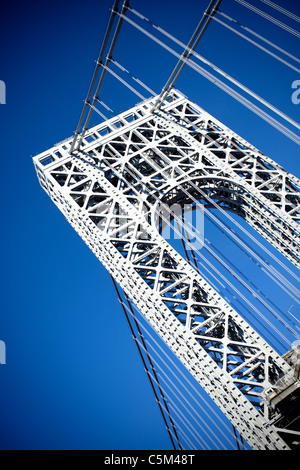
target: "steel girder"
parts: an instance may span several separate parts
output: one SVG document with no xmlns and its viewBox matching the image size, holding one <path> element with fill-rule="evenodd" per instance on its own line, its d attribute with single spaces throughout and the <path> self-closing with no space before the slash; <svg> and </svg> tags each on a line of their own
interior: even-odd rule
<svg viewBox="0 0 300 470">
<path fill-rule="evenodd" d="M 69 156 L 71 138 L 33 158 L 40 183 L 67 219 L 162 338 L 254 449 L 288 449 L 276 426 L 266 395 L 300 384 L 295 375 L 296 364 L 289 363 L 268 345 L 254 330 L 158 232 L 155 221 L 160 204 L 185 203 L 196 197 L 207 205 L 218 204 L 241 215 L 259 232 L 294 264 L 299 265 L 299 237 L 300 181 L 277 164 L 177 91 L 172 91 L 161 110 L 152 113 L 154 99 L 143 102 L 121 115 L 91 129 L 84 137 L 81 149 Z"/>
</svg>

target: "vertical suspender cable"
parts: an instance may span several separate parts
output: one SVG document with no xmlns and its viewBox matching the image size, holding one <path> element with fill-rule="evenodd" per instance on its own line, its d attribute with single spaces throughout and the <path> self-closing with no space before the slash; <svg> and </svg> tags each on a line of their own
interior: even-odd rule
<svg viewBox="0 0 300 470">
<path fill-rule="evenodd" d="M 275 18 L 267 14 L 261 10 L 257 8 L 243 0 L 234 0 L 237 2 L 261 16 L 280 27 L 290 33 L 297 37 L 300 37 L 300 33 L 287 25 L 281 22 Z"/>
<path fill-rule="evenodd" d="M 208 6 L 201 19 L 188 44 L 181 56 L 169 78 L 162 90 L 160 95 L 154 106 L 153 112 L 155 108 L 160 108 L 168 92 L 175 84 L 180 75 L 188 60 L 191 56 L 195 48 L 198 44 L 206 29 L 210 22 L 212 17 L 216 12 L 221 0 L 217 0 L 217 2 L 213 10 L 211 10 L 216 0 L 212 0 Z"/>
<path fill-rule="evenodd" d="M 236 24 L 241 28 L 248 32 L 274 48 L 292 59 L 299 63 L 300 61 L 298 58 L 291 54 L 281 47 L 280 47 L 264 37 L 254 31 L 248 27 L 245 26 L 238 21 L 223 12 L 222 13 L 219 9 L 218 14 L 220 15 L 232 22 Z"/>
<path fill-rule="evenodd" d="M 116 0 L 112 8 L 109 20 L 100 51 L 98 58 L 96 62 L 96 66 L 92 77 L 87 96 L 84 102 L 84 105 L 82 111 L 69 152 L 70 154 L 72 153 L 82 125 L 88 107 L 90 103 L 91 96 L 95 85 L 98 74 L 103 58 L 104 54 L 112 28 L 113 24 L 118 8 L 119 0 Z"/>
<path fill-rule="evenodd" d="M 125 306 L 118 288 L 114 278 L 110 275 L 116 292 L 132 334 L 134 340 L 138 350 L 148 377 L 157 402 L 165 424 L 167 430 L 171 440 L 172 445 L 174 450 L 176 450 L 176 446 L 164 413 L 158 396 L 156 391 L 148 368 L 144 358 L 137 338 L 128 316 Z M 176 430 L 174 423 L 170 414 L 166 400 L 163 392 L 159 383 L 157 375 L 150 356 L 147 349 L 144 339 L 138 324 L 135 317 L 131 304 L 127 295 L 125 294 L 126 299 L 131 313 L 136 325 L 138 333 L 143 345 L 143 348 L 145 352 L 156 381 L 160 393 L 163 401 L 166 412 L 169 417 L 172 428 L 180 450 L 182 449 Z"/>
<path fill-rule="evenodd" d="M 193 50 L 193 56 L 201 61 L 210 67 L 218 73 L 250 95 L 284 119 L 299 129 L 299 124 L 294 121 L 279 110 L 277 109 L 265 100 L 236 80 L 228 74 Z M 185 44 L 169 33 L 163 29 L 159 27 L 154 25 L 150 20 L 131 8 L 130 10 L 132 13 L 151 24 L 154 28 L 177 44 L 184 48 L 188 48 Z M 253 44 L 264 50 L 265 52 L 270 54 L 280 61 L 284 63 L 296 71 L 300 73 L 300 70 L 283 60 L 275 54 L 269 52 L 267 49 L 263 48 L 255 42 L 250 40 Z M 216 12 L 224 16 L 230 20 L 235 21 L 227 15 L 223 15 L 220 11 Z M 219 20 L 214 16 L 212 19 L 222 23 L 223 25 L 227 27 L 227 25 Z M 258 36 L 275 47 L 277 47 L 275 44 L 271 43 L 260 36 Z M 290 56 L 299 62 L 299 60 L 293 56 Z M 251 32 L 256 35 L 253 31 L 245 28 Z M 243 35 L 246 40 L 250 39 Z M 231 30 L 238 34 L 234 29 Z M 286 52 L 282 50 L 282 48 L 281 51 Z"/>
<path fill-rule="evenodd" d="M 195 417 L 204 422 L 207 428 L 209 420 L 215 425 L 225 441 L 230 442 L 229 438 L 232 434 L 231 430 L 225 422 L 223 417 L 220 417 L 207 401 L 204 396 L 201 395 L 199 391 L 189 379 L 175 363 L 172 358 L 173 353 L 169 354 L 162 347 L 135 315 L 135 319 L 147 333 L 148 338 L 147 343 L 151 349 L 170 373 L 170 375 L 166 374 L 162 366 L 158 365 L 156 361 L 157 366 L 171 384 L 174 390 L 177 388 L 170 377 L 173 376 L 180 386 L 200 409 L 207 419 L 203 418 L 203 420 L 193 405 L 189 402 L 190 407 L 193 412 Z M 187 397 L 181 395 L 186 403 L 188 403 Z M 140 314 L 138 308 L 133 304 L 134 309 Z M 211 431 L 214 435 L 215 439 L 218 440 L 212 428 Z M 225 428 L 223 431 L 217 421 Z M 127 306 L 123 305 L 126 309 L 132 315 Z M 163 355 L 167 359 L 167 363 L 163 358 Z M 191 389 L 196 393 L 192 393 L 190 389 Z M 149 339 L 154 343 L 152 345 Z M 183 379 L 183 382 L 180 378 L 180 375 Z M 172 366 L 168 365 L 169 362 Z"/>
<path fill-rule="evenodd" d="M 277 5 L 271 1 L 269 0 L 259 0 L 262 2 L 275 9 L 279 11 L 283 14 L 298 22 L 300 22 L 300 17 Z"/>
<path fill-rule="evenodd" d="M 161 396 L 168 416 L 169 416 L 170 422 L 175 436 L 180 450 L 182 450 L 182 449 L 173 420 L 169 411 L 168 405 L 165 398 L 163 391 L 159 382 L 153 362 L 148 350 L 142 333 L 138 322 L 135 314 L 134 314 L 130 299 L 126 293 L 124 293 L 126 299 L 134 320 L 138 333 L 142 343 L 142 347 L 143 347 L 150 365 L 150 367 L 153 373 L 155 381 L 156 382 Z"/>
<path fill-rule="evenodd" d="M 264 316 L 243 294 L 219 271 L 205 258 L 203 254 L 196 249 L 195 250 L 200 258 L 204 259 L 207 265 L 211 266 L 225 282 L 228 285 L 254 310 L 260 317 L 264 319 L 266 323 L 274 329 L 277 333 L 287 344 L 291 345 L 291 342 Z M 164 207 L 168 213 L 170 213 L 170 209 L 167 205 L 163 204 L 163 208 Z M 161 218 L 168 224 L 170 223 L 161 213 Z M 189 231 L 191 231 L 190 227 L 186 226 L 186 224 L 179 222 Z M 127 171 L 135 177 L 133 173 L 127 168 Z M 174 219 L 178 220 L 177 215 L 173 214 Z M 175 232 L 180 236 L 175 227 L 174 228 Z M 239 277 L 237 274 L 236 276 L 238 279 Z M 187 241 L 190 246 L 191 244 Z M 108 162 L 106 163 L 110 166 Z M 270 311 L 273 310 L 269 308 Z"/>
<path fill-rule="evenodd" d="M 299 73 L 299 69 L 280 57 L 276 54 L 270 51 L 255 41 L 251 39 L 242 33 L 236 30 L 216 17 L 213 18 L 213 19 L 237 35 L 248 41 L 250 43 L 254 45 L 261 50 L 271 56 L 285 65 Z"/>
<path fill-rule="evenodd" d="M 282 133 L 295 142 L 300 146 L 300 140 L 299 136 L 283 125 L 240 94 L 224 83 L 219 79 L 209 72 L 204 69 L 199 65 L 192 60 L 188 60 L 190 61 L 185 61 L 185 63 L 207 79 L 213 83 L 256 114 Z M 124 16 L 123 18 L 129 23 L 142 32 L 157 43 L 177 57 L 180 58 L 180 54 L 168 46 L 136 23 L 130 19 Z M 158 101 L 153 105 L 152 112 L 156 109 Z"/>
<path fill-rule="evenodd" d="M 99 97 L 99 94 L 106 74 L 107 68 L 112 58 L 112 54 L 115 47 L 118 36 L 123 22 L 123 18 L 129 5 L 129 0 L 125 0 L 123 4 L 122 9 L 116 28 L 114 35 L 112 39 L 110 47 L 104 64 L 99 64 L 103 67 L 102 71 L 95 94 L 93 98 L 92 105 L 94 106 Z M 88 127 L 91 117 L 93 111 L 94 110 L 90 109 L 84 125 L 82 130 L 77 149 L 79 149 L 86 131 Z"/>
</svg>

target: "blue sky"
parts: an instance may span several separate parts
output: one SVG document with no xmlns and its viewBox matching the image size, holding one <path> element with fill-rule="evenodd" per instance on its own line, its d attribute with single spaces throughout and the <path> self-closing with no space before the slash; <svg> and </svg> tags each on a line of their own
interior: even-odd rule
<svg viewBox="0 0 300 470">
<path fill-rule="evenodd" d="M 2 261 L 0 339 L 6 342 L 7 364 L 0 367 L 0 449 L 76 448 L 115 449 L 170 449 L 170 442 L 127 325 L 107 273 L 39 186 L 31 158 L 74 133 L 107 22 L 111 0 L 59 1 L 48 2 L 2 2 L 1 53 L 0 79 L 5 82 L 7 103 L 0 106 L 2 175 L 1 196 L 2 229 L 1 234 L 1 257 Z M 292 82 L 300 78 L 298 74 L 212 21 L 199 45 L 197 51 L 297 121 L 300 116 L 300 106 L 292 103 Z M 300 174 L 299 147 L 194 71 L 186 69 L 176 85 L 182 92 L 296 176 Z M 118 41 L 115 58 L 155 91 L 160 92 L 177 60 L 125 24 Z M 188 41 L 208 2 L 203 0 L 132 2 L 133 7 L 184 42 Z M 223 0 L 220 9 L 295 55 L 299 50 L 299 39 L 245 9 L 233 0 Z M 116 113 L 126 110 L 140 100 L 108 76 L 101 97 Z M 265 6 L 260 0 L 251 0 L 253 4 L 297 30 L 298 23 Z M 286 311 L 290 306 L 271 284 L 266 286 L 269 293 Z M 298 15 L 300 10 L 298 1 L 275 0 L 278 4 Z M 207 223 L 207 229 L 214 240 L 218 238 Z"/>
</svg>

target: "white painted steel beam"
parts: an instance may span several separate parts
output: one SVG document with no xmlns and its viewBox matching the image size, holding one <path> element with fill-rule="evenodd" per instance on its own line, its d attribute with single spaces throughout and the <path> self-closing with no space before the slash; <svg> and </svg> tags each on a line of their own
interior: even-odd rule
<svg viewBox="0 0 300 470">
<path fill-rule="evenodd" d="M 33 158 L 40 183 L 70 223 L 161 337 L 254 449 L 288 449 L 275 424 L 276 414 L 266 397 L 292 385 L 299 386 L 294 365 L 282 358 L 204 279 L 158 232 L 155 221 L 159 204 L 187 203 L 189 193 L 208 206 L 211 200 L 240 215 L 292 262 L 299 266 L 300 181 L 254 147 L 174 89 L 170 94 L 161 109 L 151 113 L 158 96 L 145 101 L 124 113 L 90 129 L 83 137 L 81 149 L 69 154 L 72 138 Z"/>
</svg>

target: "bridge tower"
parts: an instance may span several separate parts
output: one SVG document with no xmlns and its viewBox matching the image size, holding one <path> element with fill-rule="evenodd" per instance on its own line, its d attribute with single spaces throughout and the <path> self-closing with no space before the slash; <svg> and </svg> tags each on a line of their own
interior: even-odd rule
<svg viewBox="0 0 300 470">
<path fill-rule="evenodd" d="M 154 107 L 158 97 L 145 100 L 126 112 L 88 130 L 83 137 L 80 147 L 70 152 L 73 139 L 68 139 L 33 158 L 40 184 L 70 223 L 153 328 L 210 396 L 253 449 L 288 449 L 300 447 L 299 411 L 300 391 L 299 370 L 299 345 L 282 357 L 207 283 L 201 274 L 165 240 L 158 229 L 157 217 L 166 224 L 172 215 L 168 209 L 174 203 L 182 205 L 196 201 L 208 207 L 220 206 L 241 216 L 293 264 L 300 266 L 299 237 L 300 203 L 300 181 L 174 88 L 168 95 L 159 109 Z"/>
</svg>

